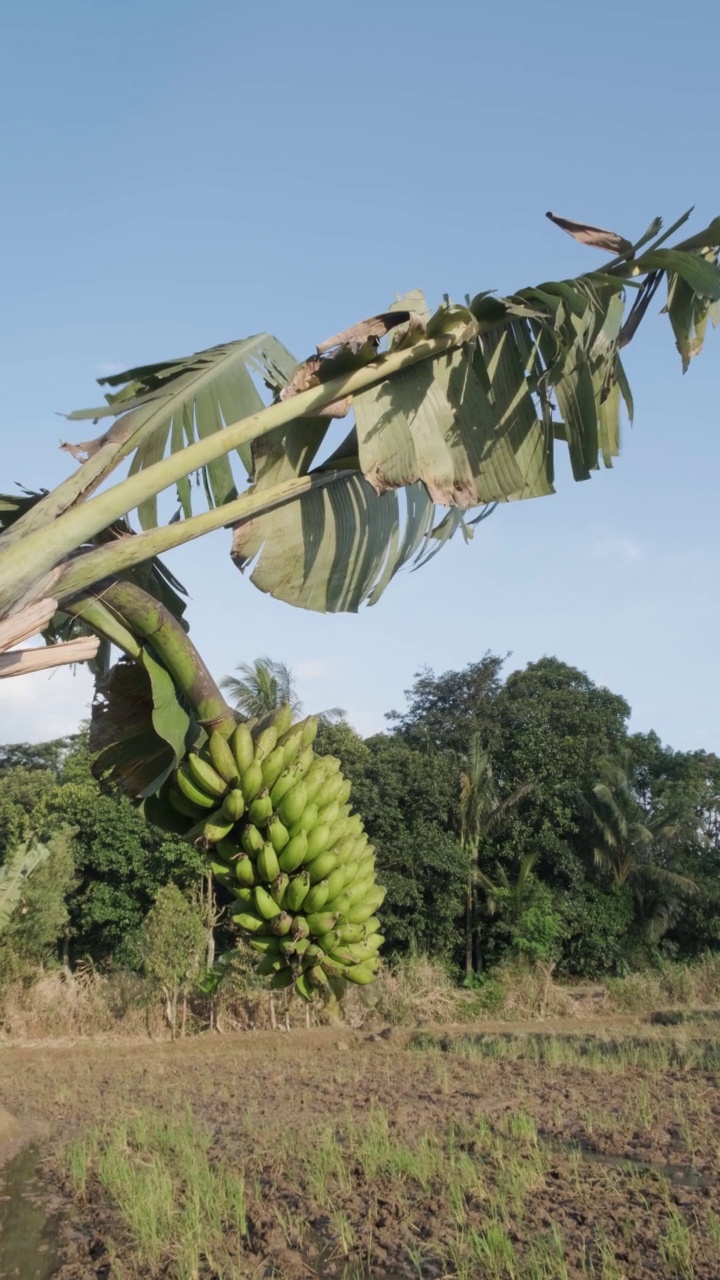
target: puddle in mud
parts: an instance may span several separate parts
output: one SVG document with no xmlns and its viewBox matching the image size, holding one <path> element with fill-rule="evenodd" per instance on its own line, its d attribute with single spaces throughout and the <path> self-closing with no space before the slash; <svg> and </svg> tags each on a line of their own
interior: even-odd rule
<svg viewBox="0 0 720 1280">
<path fill-rule="evenodd" d="M 61 1261 L 57 1250 L 54 1227 L 37 1198 L 40 1190 L 36 1175 L 38 1152 L 32 1148 L 26 1148 L 0 1170 L 0 1280 L 47 1280 L 59 1266 Z"/>
<path fill-rule="evenodd" d="M 599 1163 L 629 1171 L 654 1173 L 665 1178 L 674 1186 L 696 1189 L 705 1189 L 714 1186 L 714 1180 L 689 1166 L 670 1163 L 666 1164 L 644 1160 L 638 1157 L 617 1155 L 601 1152 L 578 1141 L 570 1142 L 543 1137 L 543 1142 L 553 1150 L 565 1154 L 578 1154 L 584 1161 Z"/>
</svg>

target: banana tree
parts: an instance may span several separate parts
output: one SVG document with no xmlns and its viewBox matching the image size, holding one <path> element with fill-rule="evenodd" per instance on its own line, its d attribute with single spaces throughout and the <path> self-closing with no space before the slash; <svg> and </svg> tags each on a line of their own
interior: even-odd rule
<svg viewBox="0 0 720 1280">
<path fill-rule="evenodd" d="M 701 232 L 667 247 L 689 213 L 664 232 L 658 218 L 638 240 L 548 215 L 564 231 L 607 255 L 600 268 L 575 278 L 529 287 L 505 298 L 484 291 L 431 312 L 419 290 L 396 300 L 387 310 L 320 343 L 311 357 L 298 363 L 278 339 L 266 333 L 105 378 L 105 404 L 68 415 L 72 421 L 93 420 L 103 428 L 95 438 L 63 446 L 80 465 L 54 491 L 26 491 L 0 500 L 0 650 L 7 648 L 0 676 L 47 664 L 89 658 L 99 677 L 94 736 L 103 763 L 133 795 L 151 795 L 193 741 L 215 726 L 228 733 L 235 717 L 187 636 L 182 590 L 156 557 L 219 527 L 231 530 L 230 555 L 258 588 L 292 605 L 320 611 L 352 611 L 376 601 L 402 566 L 425 564 L 458 531 L 467 539 L 497 503 L 553 494 L 555 448 L 566 445 L 575 480 L 585 480 L 619 453 L 621 404 L 632 418 L 633 403 L 622 357 L 662 284 L 668 292 L 664 303 L 684 369 L 702 347 L 706 326 L 720 299 L 720 217 Z M 13 646 L 38 630 L 49 644 L 44 654 L 24 659 Z M 122 663 L 109 667 L 110 646 L 121 649 Z M 176 507 L 167 520 L 160 517 L 175 493 Z M 344 432 L 331 425 L 353 413 Z"/>
</svg>

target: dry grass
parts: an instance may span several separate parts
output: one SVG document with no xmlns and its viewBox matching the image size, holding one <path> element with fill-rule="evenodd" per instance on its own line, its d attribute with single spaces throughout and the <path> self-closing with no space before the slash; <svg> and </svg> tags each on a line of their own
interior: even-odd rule
<svg viewBox="0 0 720 1280">
<path fill-rule="evenodd" d="M 382 967 L 377 982 L 365 988 L 351 987 L 341 1004 L 307 1006 L 295 996 L 283 992 L 271 997 L 265 986 L 243 962 L 222 986 L 215 1001 L 196 995 L 189 1001 L 187 1029 L 191 1035 L 216 1027 L 223 1032 L 340 1024 L 359 1029 L 373 1020 L 403 1026 L 468 1022 L 490 1018 L 512 1022 L 620 1013 L 641 1014 L 665 1009 L 720 1008 L 720 954 L 707 954 L 693 964 L 678 963 L 608 981 L 604 986 L 582 989 L 554 983 L 546 970 L 516 963 L 503 965 L 492 972 L 485 984 L 471 991 L 458 986 L 449 971 L 425 955 L 416 955 Z M 165 1038 L 168 1034 L 162 1003 L 145 978 L 124 970 L 101 976 L 90 964 L 78 966 L 71 978 L 58 969 L 40 973 L 32 979 L 9 981 L 0 990 L 0 1039 L 12 1042 L 104 1036 Z M 583 990 L 593 998 L 583 998 Z"/>
<path fill-rule="evenodd" d="M 665 964 L 656 969 L 634 973 L 620 979 L 610 979 L 607 984 L 612 1008 L 619 1012 L 645 1012 L 669 1007 L 684 1008 L 691 1006 L 700 1008 L 717 1007 L 720 1003 L 720 953 L 706 953 L 693 963 L 681 962 Z"/>
</svg>

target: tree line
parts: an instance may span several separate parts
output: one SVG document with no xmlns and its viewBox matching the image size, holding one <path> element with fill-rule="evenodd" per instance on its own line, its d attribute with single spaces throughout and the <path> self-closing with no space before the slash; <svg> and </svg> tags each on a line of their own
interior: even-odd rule
<svg viewBox="0 0 720 1280">
<path fill-rule="evenodd" d="M 689 958 L 720 945 L 720 758 L 703 751 L 680 752 L 663 745 L 656 733 L 630 734 L 628 702 L 556 658 L 546 657 L 504 676 L 505 657 L 488 653 L 459 671 L 417 673 L 402 711 L 388 711 L 386 732 L 363 740 L 334 708 L 321 722 L 317 749 L 339 755 L 378 856 L 379 878 L 388 891 L 382 914 L 388 956 L 423 950 L 474 983 L 512 954 L 550 962 L 562 976 L 594 977 L 625 972 L 663 958 Z M 233 946 L 221 887 L 210 905 L 202 855 L 190 846 L 149 826 L 131 801 L 94 779 L 85 729 L 70 738 L 42 744 L 13 744 L 0 747 L 0 867 L 22 843 L 33 838 L 51 846 L 51 855 L 24 881 L 20 903 L 0 938 L 0 980 L 29 973 L 33 966 L 90 958 L 96 966 L 141 969 L 147 956 L 149 914 L 161 889 L 171 883 L 213 923 L 218 954 Z M 280 680 L 254 680 L 258 698 L 286 697 L 289 690 L 279 663 Z M 248 670 L 234 694 L 247 699 Z"/>
</svg>

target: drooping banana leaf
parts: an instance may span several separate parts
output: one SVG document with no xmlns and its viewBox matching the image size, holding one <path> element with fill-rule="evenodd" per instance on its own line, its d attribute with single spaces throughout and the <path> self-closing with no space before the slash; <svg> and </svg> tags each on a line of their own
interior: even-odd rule
<svg viewBox="0 0 720 1280">
<path fill-rule="evenodd" d="M 22 897 L 23 889 L 28 878 L 50 856 L 51 850 L 49 846 L 32 839 L 11 851 L 0 868 L 0 934 L 7 927 Z"/>
<path fill-rule="evenodd" d="M 97 684 L 91 716 L 90 749 L 98 754 L 93 764 L 94 776 L 109 780 L 125 793 L 134 797 L 153 794 L 184 755 L 190 744 L 196 739 L 199 729 L 166 669 L 144 648 L 142 652 L 142 665 L 121 660 Z"/>
<path fill-rule="evenodd" d="M 456 510 L 494 503 L 553 494 L 555 442 L 566 442 L 575 479 L 588 479 L 603 461 L 608 468 L 619 452 L 622 402 L 632 420 L 633 402 L 619 351 L 632 339 L 663 275 L 669 286 L 668 310 L 684 365 L 700 350 L 707 320 L 720 296 L 718 261 L 719 220 L 692 240 L 690 248 L 662 249 L 663 235 L 642 254 L 637 251 L 660 233 L 658 218 L 634 246 L 629 240 L 578 223 L 563 228 L 594 247 L 620 249 L 619 257 L 600 270 L 572 280 L 545 283 L 503 299 L 483 292 L 466 307 L 443 306 L 429 321 L 421 294 L 396 302 L 422 317 L 422 336 L 415 323 L 393 336 L 393 350 L 439 333 L 456 331 L 459 341 L 453 350 L 394 374 L 354 396 L 355 427 L 332 458 L 334 465 L 357 466 L 379 497 L 375 504 L 360 479 L 343 479 L 320 494 L 307 495 L 279 512 L 236 527 L 231 555 L 242 570 L 253 559 L 252 582 L 262 590 L 295 605 L 320 610 L 357 609 L 364 599 L 374 603 L 395 572 L 419 551 L 418 563 L 425 563 L 459 528 L 468 536 L 473 524 L 448 514 L 433 530 L 431 508 L 417 499 L 402 537 L 399 507 L 382 505 L 401 487 L 409 494 L 421 486 L 431 500 Z M 304 429 L 298 421 L 284 430 L 286 443 Z M 627 295 L 636 300 L 626 320 Z"/>
<path fill-rule="evenodd" d="M 222 430 L 227 424 L 257 412 L 265 406 L 252 375 L 262 377 L 273 390 L 286 384 L 297 362 L 275 337 L 265 333 L 202 351 L 184 358 L 131 369 L 99 380 L 102 385 L 120 389 L 107 395 L 107 405 L 68 414 L 70 420 L 117 418 L 109 433 L 122 448 L 112 450 L 113 467 L 121 456 L 132 453 L 131 475 L 165 457 L 166 452 L 177 452 L 193 441 Z M 230 460 L 226 455 L 203 468 L 202 481 L 208 505 L 218 505 L 235 497 L 238 491 Z M 108 432 L 97 439 L 68 447 L 77 458 L 91 457 L 108 444 Z M 143 529 L 156 526 L 158 518 L 156 497 L 141 504 L 138 514 Z M 191 476 L 186 476 L 176 486 L 183 515 L 188 516 L 192 509 Z M 253 464 L 249 445 L 238 450 L 245 470 L 251 473 Z"/>
<path fill-rule="evenodd" d="M 259 411 L 260 399 L 248 371 L 252 365 L 280 399 L 370 361 L 367 376 L 353 382 L 355 425 L 333 457 L 359 474 L 338 476 L 323 493 L 305 494 L 270 514 L 237 525 L 232 554 L 241 568 L 254 560 L 252 581 L 278 598 L 312 609 L 355 609 L 366 598 L 374 601 L 397 569 L 419 554 L 421 561 L 456 530 L 472 528 L 472 522 L 434 519 L 434 501 L 459 510 L 553 493 L 554 449 L 560 441 L 567 445 L 575 479 L 584 479 L 619 453 L 621 403 L 632 415 L 632 399 L 620 352 L 631 341 L 664 279 L 668 289 L 667 310 L 684 364 L 700 349 L 708 317 L 720 297 L 720 218 L 699 234 L 668 248 L 666 242 L 688 214 L 662 235 L 658 218 L 634 244 L 625 236 L 553 216 L 553 220 L 578 240 L 604 252 L 618 252 L 599 269 L 570 280 L 548 281 L 504 298 L 481 292 L 462 309 L 446 303 L 431 317 L 419 292 L 393 305 L 406 314 L 390 335 L 387 374 L 383 378 L 383 354 L 373 346 L 389 312 L 353 327 L 318 347 L 318 354 L 298 367 L 277 341 L 264 335 L 167 364 L 148 366 L 105 380 L 119 389 L 108 406 L 85 415 L 125 413 L 116 426 L 137 472 L 186 439 L 216 434 L 231 419 Z M 295 476 L 313 475 L 327 428 L 327 414 L 313 398 L 313 418 L 298 417 L 253 440 L 252 456 L 242 453 L 259 493 Z M 205 477 L 209 502 L 221 502 L 234 491 L 227 456 L 208 464 Z M 394 353 L 417 346 L 418 361 L 393 366 Z M 151 525 L 156 518 L 153 499 L 142 502 L 142 522 Z M 184 513 L 189 513 L 189 476 L 178 486 Z M 394 494 L 400 487 L 412 492 L 405 515 Z M 426 498 L 414 496 L 421 485 Z"/>
</svg>

